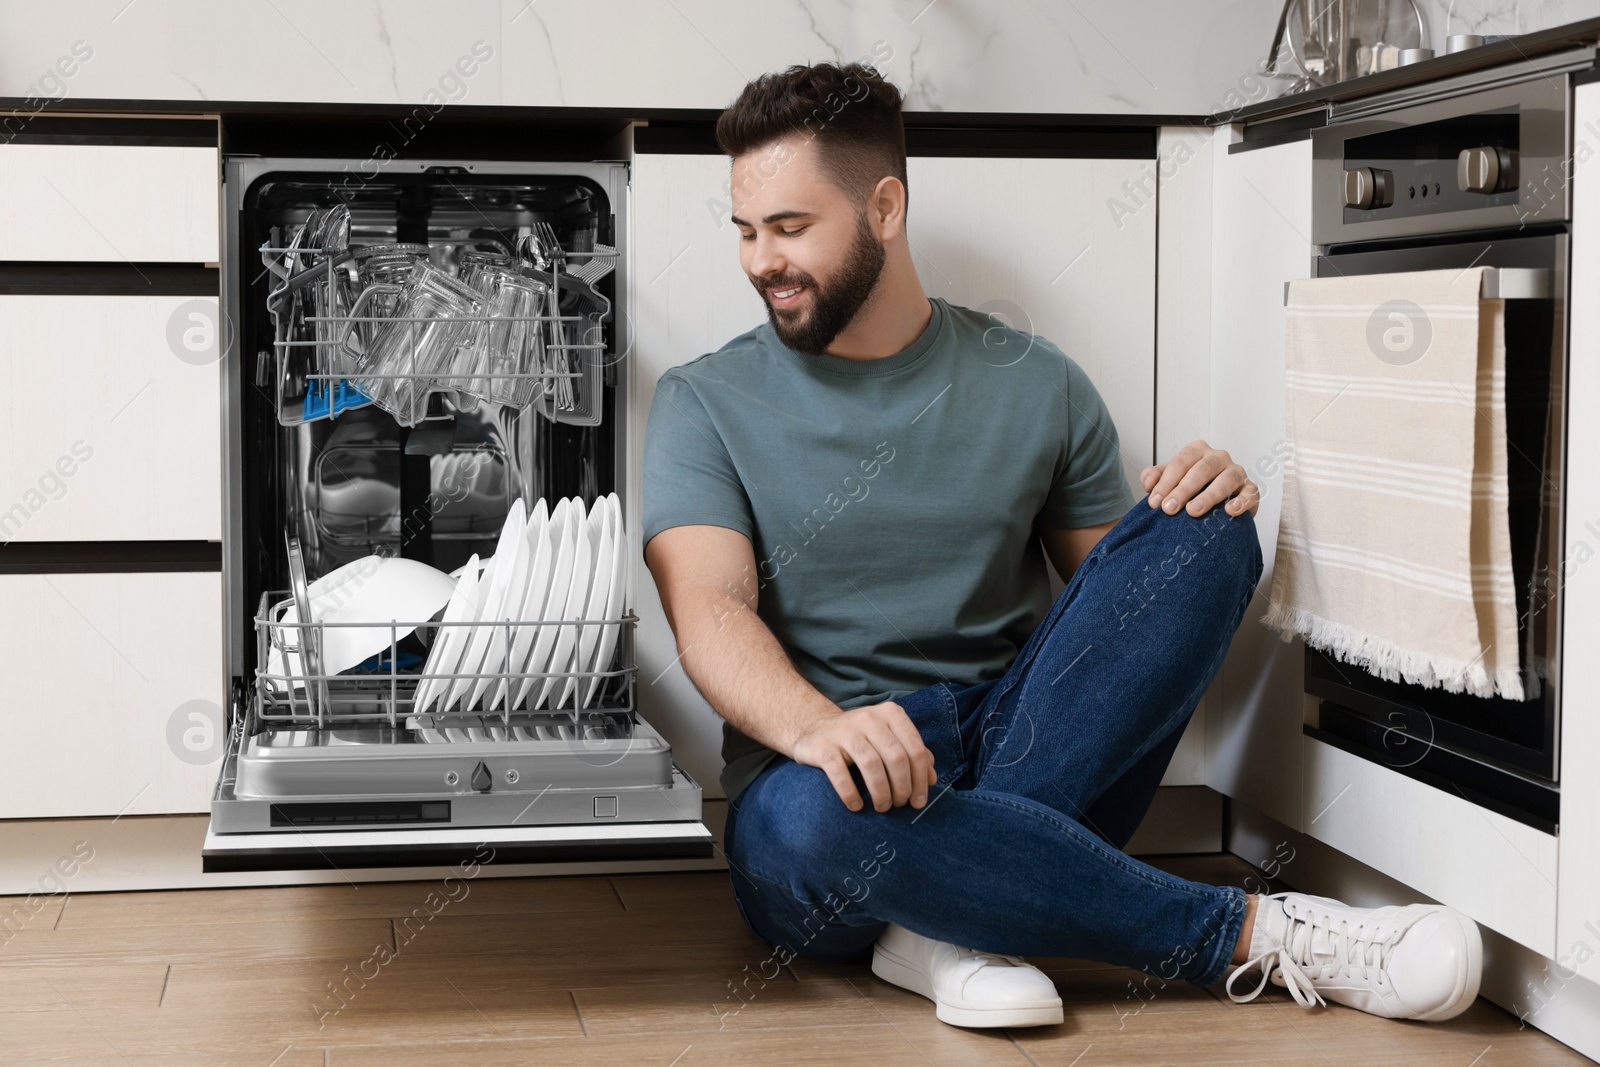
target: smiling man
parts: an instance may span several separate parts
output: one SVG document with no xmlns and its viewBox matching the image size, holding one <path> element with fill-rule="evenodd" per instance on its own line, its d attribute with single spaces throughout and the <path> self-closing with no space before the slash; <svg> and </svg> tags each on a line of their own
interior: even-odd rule
<svg viewBox="0 0 1600 1067">
<path fill-rule="evenodd" d="M 899 92 L 869 67 L 818 65 L 765 76 L 748 85 L 717 123 L 718 141 L 732 159 L 732 212 L 743 269 L 766 303 L 770 321 L 660 377 L 644 444 L 644 551 L 688 675 L 724 721 L 725 848 L 744 921 L 784 952 L 835 961 L 871 954 L 875 974 L 934 1000 L 940 1020 L 978 1027 L 1060 1023 L 1064 1010 L 1051 982 L 1021 955 L 1090 958 L 1204 986 L 1259 965 L 1263 976 L 1246 1001 L 1275 978 L 1304 1005 L 1331 999 L 1385 1016 L 1434 1020 L 1455 1016 L 1475 999 L 1481 968 L 1480 932 L 1468 917 L 1435 905 L 1361 909 L 1294 892 L 1260 896 L 1174 877 L 1121 852 L 1144 815 L 1191 714 L 1217 670 L 1262 574 L 1255 487 L 1226 453 L 1198 440 L 1140 475 L 1145 497 L 1127 482 L 1114 423 L 1089 376 L 1056 346 L 923 291 L 907 243 L 908 182 Z M 1067 583 L 1051 601 L 1046 557 Z"/>
</svg>

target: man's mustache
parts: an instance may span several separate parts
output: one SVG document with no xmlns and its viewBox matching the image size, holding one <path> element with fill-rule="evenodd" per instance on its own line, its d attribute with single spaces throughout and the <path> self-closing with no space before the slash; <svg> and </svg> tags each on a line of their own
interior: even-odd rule
<svg viewBox="0 0 1600 1067">
<path fill-rule="evenodd" d="M 807 275 L 796 275 L 778 279 L 752 278 L 752 283 L 759 291 L 764 293 L 772 291 L 797 287 L 816 287 L 813 277 Z"/>
</svg>

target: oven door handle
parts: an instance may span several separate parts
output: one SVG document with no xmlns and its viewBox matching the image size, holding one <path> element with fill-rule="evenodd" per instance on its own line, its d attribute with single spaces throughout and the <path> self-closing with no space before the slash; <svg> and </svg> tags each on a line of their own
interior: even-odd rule
<svg viewBox="0 0 1600 1067">
<path fill-rule="evenodd" d="M 1483 272 L 1480 299 L 1545 299 L 1551 296 L 1550 271 L 1542 268 L 1503 268 L 1489 267 Z M 1290 281 L 1284 281 L 1283 302 L 1286 307 L 1289 301 Z"/>
</svg>

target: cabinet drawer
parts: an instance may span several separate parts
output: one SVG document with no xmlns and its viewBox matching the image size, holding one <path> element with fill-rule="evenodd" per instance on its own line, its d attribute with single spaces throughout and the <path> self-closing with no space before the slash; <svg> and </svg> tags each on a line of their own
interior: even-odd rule
<svg viewBox="0 0 1600 1067">
<path fill-rule="evenodd" d="M 219 168 L 217 148 L 131 145 L 0 144 L 0 260 L 46 261 L 211 263 L 219 260 Z"/>
<path fill-rule="evenodd" d="M 0 602 L 8 608 L 0 625 L 0 720 L 7 743 L 0 747 L 0 819 L 206 811 L 224 745 L 220 737 L 225 691 L 220 573 L 191 573 L 0 575 Z"/>
<path fill-rule="evenodd" d="M 186 310 L 217 319 L 217 298 L 35 295 L 0 295 L 0 542 L 103 540 L 220 540 L 222 499 L 219 361 L 202 362 L 180 343 L 184 329 L 197 329 Z"/>
</svg>

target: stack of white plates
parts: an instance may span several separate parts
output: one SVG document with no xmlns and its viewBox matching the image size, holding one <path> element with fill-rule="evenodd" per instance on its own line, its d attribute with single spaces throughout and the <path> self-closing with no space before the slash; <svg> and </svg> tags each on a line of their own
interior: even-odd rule
<svg viewBox="0 0 1600 1067">
<path fill-rule="evenodd" d="M 548 512 L 542 498 L 528 515 L 520 499 L 511 507 L 492 558 L 481 564 L 475 555 L 461 571 L 442 618 L 444 624 L 480 621 L 499 625 L 472 626 L 444 625 L 432 648 L 414 701 L 414 712 L 496 712 L 508 705 L 515 711 L 589 707 L 600 688 L 601 678 L 579 676 L 608 670 L 620 634 L 622 609 L 629 580 L 629 556 L 618 496 L 613 493 L 597 500 L 588 513 L 581 497 L 563 498 Z M 482 728 L 450 728 L 445 731 L 451 740 L 478 740 L 505 735 L 491 716 Z"/>
</svg>

